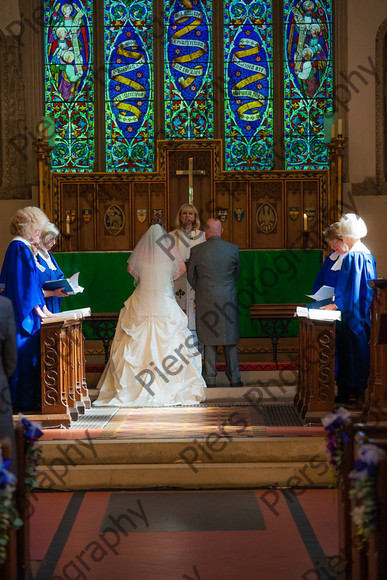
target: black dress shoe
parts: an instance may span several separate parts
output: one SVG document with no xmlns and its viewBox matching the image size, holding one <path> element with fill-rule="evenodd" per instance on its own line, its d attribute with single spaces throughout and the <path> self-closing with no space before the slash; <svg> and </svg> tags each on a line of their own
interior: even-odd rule
<svg viewBox="0 0 387 580">
<path fill-rule="evenodd" d="M 236 383 L 230 383 L 230 387 L 240 387 L 244 386 L 244 383 L 241 381 L 240 381 Z"/>
</svg>

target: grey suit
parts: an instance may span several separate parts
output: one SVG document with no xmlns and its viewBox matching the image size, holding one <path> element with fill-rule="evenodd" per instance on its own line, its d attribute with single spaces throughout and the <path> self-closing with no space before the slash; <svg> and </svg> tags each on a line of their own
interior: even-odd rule
<svg viewBox="0 0 387 580">
<path fill-rule="evenodd" d="M 226 363 L 226 374 L 232 385 L 240 382 L 239 364 L 236 345 L 239 339 L 239 323 L 236 284 L 240 271 L 239 250 L 237 246 L 223 240 L 218 236 L 212 236 L 205 242 L 192 248 L 187 271 L 187 277 L 196 294 L 196 327 L 199 340 L 204 344 L 204 364 L 203 375 L 207 383 L 211 386 L 215 384 L 216 374 L 216 345 L 224 345 Z"/>
<path fill-rule="evenodd" d="M 0 296 L 0 439 L 9 437 L 15 450 L 12 416 L 12 407 L 10 391 L 8 381 L 16 366 L 17 356 L 17 352 L 15 330 L 15 323 L 12 303 L 8 298 Z M 16 461 L 14 456 L 12 463 L 13 470 L 15 471 L 16 465 Z"/>
</svg>

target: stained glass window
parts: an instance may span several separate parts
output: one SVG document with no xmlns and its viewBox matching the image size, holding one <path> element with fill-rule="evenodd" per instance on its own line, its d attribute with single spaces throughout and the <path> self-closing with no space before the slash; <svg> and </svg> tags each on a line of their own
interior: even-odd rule
<svg viewBox="0 0 387 580">
<path fill-rule="evenodd" d="M 93 0 L 74 0 L 70 3 L 60 0 L 45 0 L 44 9 L 45 59 L 45 113 L 54 119 L 55 127 L 55 147 L 52 153 L 51 162 L 54 171 L 92 171 L 94 167 L 94 98 L 93 75 Z"/>
<path fill-rule="evenodd" d="M 210 139 L 214 137 L 213 120 L 213 89 L 212 0 L 164 0 L 164 43 L 165 95 L 165 134 L 167 139 Z"/>
<path fill-rule="evenodd" d="M 328 166 L 328 155 L 324 140 L 324 115 L 332 111 L 333 86 L 332 77 L 332 3 L 328 1 L 291 0 L 284 2 L 284 112 L 285 168 L 290 169 L 320 169 Z"/>
<path fill-rule="evenodd" d="M 104 16 L 105 24 L 105 83 L 106 133 L 106 171 L 152 171 L 154 167 L 154 101 L 152 51 L 153 53 L 153 27 L 152 0 L 128 0 L 124 1 L 106 0 Z"/>
<path fill-rule="evenodd" d="M 103 140 L 98 167 L 109 171 L 155 171 L 155 99 L 163 100 L 165 113 L 157 125 L 167 139 L 212 139 L 223 120 L 225 170 L 273 169 L 275 140 L 283 136 L 285 169 L 320 169 L 328 166 L 328 156 L 324 140 L 324 116 L 332 111 L 333 91 L 332 0 L 285 0 L 280 6 L 270 0 L 224 0 L 223 4 L 207 0 L 112 0 L 74 0 L 44 0 L 45 73 L 45 114 L 51 117 L 55 125 L 55 145 L 52 155 L 53 171 L 93 171 L 95 167 L 95 123 Z M 221 71 L 221 81 L 215 90 L 220 104 L 214 109 L 214 70 Z M 154 71 L 154 45 L 158 48 L 165 68 Z M 94 75 L 94 53 L 103 63 L 103 73 L 97 80 Z M 214 50 L 214 10 L 224 18 L 216 30 L 216 45 L 221 50 Z M 274 61 L 282 35 L 284 61 Z M 283 89 L 272 80 L 275 69 L 281 79 L 283 69 Z M 101 8 L 104 23 L 95 22 L 95 7 Z M 274 94 L 276 103 L 281 109 L 274 128 Z M 96 94 L 104 110 L 95 111 Z M 283 30 L 272 27 L 279 17 Z M 164 36 L 156 38 L 155 31 L 162 28 Z M 214 120 L 214 112 L 222 118 Z M 277 11 L 273 17 L 273 4 Z"/>
<path fill-rule="evenodd" d="M 224 32 L 225 44 L 224 67 L 225 131 L 225 170 L 271 169 L 273 162 L 273 109 L 272 86 L 272 24 L 271 1 L 241 0 L 227 0 L 224 6 Z"/>
</svg>

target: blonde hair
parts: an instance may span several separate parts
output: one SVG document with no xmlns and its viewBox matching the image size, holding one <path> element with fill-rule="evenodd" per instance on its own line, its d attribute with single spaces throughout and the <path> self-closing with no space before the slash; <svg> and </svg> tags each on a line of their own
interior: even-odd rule
<svg viewBox="0 0 387 580">
<path fill-rule="evenodd" d="M 195 219 L 192 225 L 192 229 L 197 231 L 200 227 L 200 220 L 198 212 L 196 208 L 192 204 L 186 203 L 179 208 L 176 218 L 175 223 L 175 229 L 180 229 L 182 228 L 181 219 L 181 215 L 183 211 L 189 209 L 193 211 L 195 218 Z"/>
<path fill-rule="evenodd" d="M 339 222 L 335 222 L 328 226 L 323 233 L 324 238 L 326 242 L 332 241 L 336 239 L 342 241 L 343 239 L 341 232 L 340 226 Z"/>
<path fill-rule="evenodd" d="M 28 206 L 18 210 L 11 220 L 10 225 L 10 232 L 12 236 L 19 236 L 28 239 L 28 237 L 32 236 L 35 230 L 43 230 L 49 221 L 44 212 L 37 207 L 33 206 Z"/>
</svg>

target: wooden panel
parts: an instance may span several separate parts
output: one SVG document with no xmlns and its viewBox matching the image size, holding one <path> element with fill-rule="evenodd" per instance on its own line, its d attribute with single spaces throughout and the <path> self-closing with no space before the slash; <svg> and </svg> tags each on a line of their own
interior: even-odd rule
<svg viewBox="0 0 387 580">
<path fill-rule="evenodd" d="M 59 228 L 63 235 L 62 248 L 66 251 L 78 251 L 79 249 L 77 230 L 78 230 L 78 183 L 62 183 L 62 189 L 60 215 L 60 223 Z M 66 223 L 66 214 L 70 214 L 71 224 Z"/>
<path fill-rule="evenodd" d="M 215 188 L 215 211 L 213 216 L 221 220 L 223 228 L 223 239 L 226 241 L 231 241 L 232 237 L 232 182 L 217 182 Z"/>
<path fill-rule="evenodd" d="M 132 224 L 133 232 L 131 250 L 145 232 L 149 225 L 150 215 L 150 203 L 149 196 L 150 184 L 142 182 L 134 182 L 132 185 L 132 209 L 133 207 Z M 143 218 L 143 212 L 146 211 L 145 219 L 141 222 Z"/>
<path fill-rule="evenodd" d="M 284 247 L 284 222 L 282 192 L 283 181 L 273 181 L 269 182 L 255 182 L 251 183 L 251 245 L 252 249 L 274 249 Z"/>
<path fill-rule="evenodd" d="M 95 184 L 92 182 L 79 185 L 79 199 L 78 238 L 78 243 L 80 248 L 85 251 L 92 251 L 96 249 L 96 222 L 95 199 Z"/>
<path fill-rule="evenodd" d="M 166 210 L 166 206 L 165 183 L 149 183 L 150 208 L 150 219 L 156 211 L 157 216 L 160 209 L 162 215 L 166 222 L 166 227 L 168 230 L 167 215 Z"/>
<path fill-rule="evenodd" d="M 230 220 L 232 220 L 232 237 L 231 241 L 239 246 L 240 249 L 247 249 L 249 246 L 249 227 L 250 219 L 248 199 L 248 181 L 243 182 L 232 182 L 232 199 Z"/>
<path fill-rule="evenodd" d="M 306 213 L 308 217 L 307 222 L 308 227 L 306 228 L 311 232 L 307 240 L 307 247 L 317 247 L 321 245 L 319 238 L 319 186 L 318 181 L 306 180 L 302 182 L 303 198 L 303 213 Z"/>
<path fill-rule="evenodd" d="M 302 181 L 286 181 L 285 185 L 286 199 L 285 203 L 286 221 L 286 246 L 289 248 L 302 248 L 303 244 L 302 231 L 303 227 L 302 196 Z"/>
<path fill-rule="evenodd" d="M 97 188 L 98 220 L 98 237 L 97 250 L 128 250 L 130 246 L 130 222 L 129 183 L 111 182 L 98 183 Z"/>
</svg>

